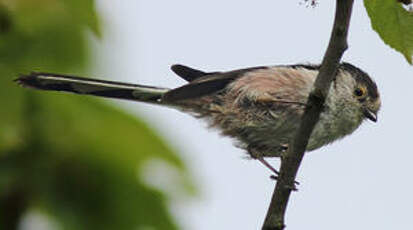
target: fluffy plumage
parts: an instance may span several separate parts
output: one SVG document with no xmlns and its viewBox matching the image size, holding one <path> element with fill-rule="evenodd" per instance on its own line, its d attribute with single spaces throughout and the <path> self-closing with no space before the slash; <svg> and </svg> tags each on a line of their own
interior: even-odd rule
<svg viewBox="0 0 413 230">
<path fill-rule="evenodd" d="M 254 158 L 269 157 L 279 157 L 286 149 L 290 140 L 298 127 L 299 122 L 304 110 L 307 99 L 319 70 L 319 65 L 299 65 L 264 67 L 257 67 L 225 72 L 205 72 L 180 65 L 174 65 L 171 70 L 190 83 L 171 90 L 163 88 L 82 78 L 55 74 L 35 73 L 18 78 L 17 81 L 24 86 L 47 90 L 53 90 L 138 101 L 170 106 L 195 115 L 208 121 L 211 127 L 220 129 L 223 135 L 234 137 Z M 325 108 L 310 138 L 307 150 L 313 150 L 343 137 L 353 132 L 362 122 L 366 118 L 376 121 L 376 115 L 381 106 L 380 97 L 375 83 L 367 74 L 351 64 L 342 63 L 338 70 L 336 78 L 330 89 L 329 95 L 326 101 Z"/>
</svg>

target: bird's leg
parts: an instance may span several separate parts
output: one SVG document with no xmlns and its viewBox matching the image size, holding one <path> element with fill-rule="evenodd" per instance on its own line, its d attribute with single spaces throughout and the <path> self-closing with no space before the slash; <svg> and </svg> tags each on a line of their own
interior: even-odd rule
<svg viewBox="0 0 413 230">
<path fill-rule="evenodd" d="M 269 169 L 275 174 L 278 175 L 274 177 L 277 177 L 279 174 L 279 172 L 272 166 L 262 157 L 259 157 L 255 159 L 257 159 L 257 160 Z"/>
<path fill-rule="evenodd" d="M 276 175 L 271 175 L 270 178 L 275 180 L 279 180 L 278 179 L 279 172 L 276 170 L 267 162 L 261 157 L 261 159 L 259 158 L 255 158 L 257 159 L 267 167 L 274 172 L 275 172 Z M 281 162 L 282 162 L 285 156 L 285 155 L 288 151 L 288 144 L 282 144 L 280 147 L 281 155 L 280 153 L 280 158 Z M 299 190 L 295 187 L 301 183 L 294 181 L 294 183 L 292 186 L 288 186 L 288 189 L 290 189 L 293 191 L 297 191 Z"/>
<path fill-rule="evenodd" d="M 279 172 L 266 161 L 265 161 L 263 157 L 257 157 L 259 158 L 255 158 L 258 160 L 269 169 L 276 175 L 271 175 L 270 178 L 274 180 L 278 180 L 278 178 Z M 295 186 L 301 184 L 297 181 L 294 181 L 294 184 L 290 186 L 288 186 L 288 189 L 291 189 L 293 191 L 298 191 L 297 187 Z"/>
<path fill-rule="evenodd" d="M 276 175 L 274 175 L 270 178 L 277 178 L 277 177 L 279 174 L 278 170 L 277 170 L 264 159 L 262 154 L 252 147 L 249 146 L 247 150 L 250 155 L 252 158 L 257 160 L 274 173 Z"/>
<path fill-rule="evenodd" d="M 278 180 L 279 171 L 277 170 L 263 158 L 263 154 L 253 147 L 252 146 L 248 146 L 247 150 L 250 155 L 252 158 L 257 160 L 274 173 L 274 175 L 271 175 L 270 178 L 274 180 Z M 280 157 L 280 158 L 282 162 L 283 156 L 287 151 L 288 149 L 288 145 L 286 144 L 281 146 L 281 151 L 282 153 Z M 295 185 L 299 185 L 300 183 L 296 181 L 294 181 L 294 185 L 290 186 L 289 190 L 290 189 L 294 191 L 296 191 L 298 190 Z"/>
</svg>

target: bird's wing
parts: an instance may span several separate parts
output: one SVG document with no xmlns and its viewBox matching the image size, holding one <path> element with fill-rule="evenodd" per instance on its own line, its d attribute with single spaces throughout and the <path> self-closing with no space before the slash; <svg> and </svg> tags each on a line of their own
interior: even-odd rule
<svg viewBox="0 0 413 230">
<path fill-rule="evenodd" d="M 209 94 L 214 93 L 225 88 L 229 83 L 243 75 L 248 72 L 260 69 L 264 69 L 268 67 L 255 67 L 231 71 L 225 72 L 216 72 L 208 73 L 193 69 L 185 66 L 179 65 L 175 65 L 171 67 L 175 73 L 185 79 L 191 82 L 187 84 L 169 91 L 163 96 L 163 100 L 167 102 L 171 102 L 194 98 L 201 97 Z"/>
<path fill-rule="evenodd" d="M 171 70 L 180 77 L 184 79 L 189 82 L 190 82 L 199 78 L 206 75 L 213 74 L 215 73 L 209 73 L 199 70 L 186 66 L 178 64 L 171 66 Z"/>
</svg>

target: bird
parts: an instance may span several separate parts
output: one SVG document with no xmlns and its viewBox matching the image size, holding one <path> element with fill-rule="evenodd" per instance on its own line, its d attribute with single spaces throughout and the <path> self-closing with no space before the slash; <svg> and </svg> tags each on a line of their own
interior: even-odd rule
<svg viewBox="0 0 413 230">
<path fill-rule="evenodd" d="M 171 70 L 188 83 L 173 89 L 151 86 L 87 78 L 50 73 L 35 72 L 25 75 L 21 75 L 15 80 L 22 86 L 42 90 L 59 91 L 141 102 L 170 107 L 207 121 L 210 127 L 220 130 L 221 134 L 235 139 L 236 146 L 245 150 L 252 159 L 257 159 L 274 173 L 279 174 L 264 158 L 277 157 L 282 158 L 299 126 L 300 120 L 304 112 L 308 98 L 320 69 L 321 65 L 311 64 L 277 65 L 253 67 L 228 71 L 216 72 L 206 72 L 183 65 L 172 65 Z M 347 62 L 343 62 L 339 64 L 319 119 L 309 139 L 306 152 L 313 151 L 353 133 L 365 120 L 377 121 L 377 115 L 381 105 L 380 95 L 376 84 L 370 76 L 359 68 Z"/>
</svg>

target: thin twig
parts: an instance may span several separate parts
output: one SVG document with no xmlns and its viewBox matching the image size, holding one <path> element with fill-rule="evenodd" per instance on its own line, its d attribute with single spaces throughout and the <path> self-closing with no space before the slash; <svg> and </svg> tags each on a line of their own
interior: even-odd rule
<svg viewBox="0 0 413 230">
<path fill-rule="evenodd" d="M 340 60 L 344 52 L 347 48 L 347 36 L 352 9 L 354 0 L 336 0 L 336 11 L 333 29 L 328 47 L 323 59 L 323 61 L 312 91 L 309 96 L 306 108 L 301 120 L 300 126 L 295 136 L 290 145 L 289 151 L 283 159 L 280 169 L 280 173 L 262 229 L 265 230 L 281 230 L 285 228 L 284 216 L 288 202 L 294 183 L 297 172 L 304 155 L 305 150 L 310 136 L 315 125 L 318 121 L 331 84 L 335 76 Z"/>
</svg>

